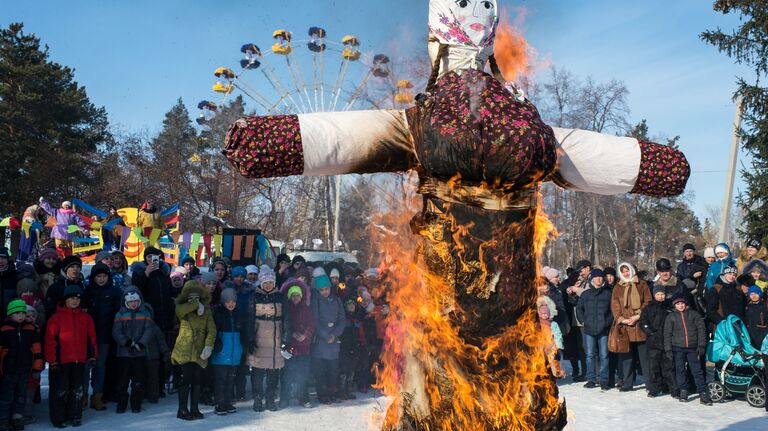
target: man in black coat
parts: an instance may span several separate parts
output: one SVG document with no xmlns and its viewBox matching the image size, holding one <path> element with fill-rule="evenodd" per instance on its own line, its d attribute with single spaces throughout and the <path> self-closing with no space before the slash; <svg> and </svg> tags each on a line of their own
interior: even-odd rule
<svg viewBox="0 0 768 431">
<path fill-rule="evenodd" d="M 706 275 L 708 265 L 706 261 L 702 256 L 695 254 L 695 247 L 689 243 L 682 246 L 682 254 L 683 252 L 682 260 L 677 267 L 676 276 L 679 280 L 692 279 L 699 279 Z M 695 275 L 699 272 L 703 272 L 703 274 Z"/>
<path fill-rule="evenodd" d="M 163 260 L 163 251 L 151 246 L 145 249 L 143 262 L 134 263 L 132 274 L 132 284 L 140 289 L 144 301 L 152 307 L 154 314 L 154 321 L 163 332 L 168 332 L 174 330 L 175 320 L 175 307 L 170 277 L 170 268 Z"/>
<path fill-rule="evenodd" d="M 643 309 L 640 316 L 639 326 L 647 335 L 646 343 L 649 366 L 649 375 L 647 381 L 648 397 L 657 397 L 668 389 L 670 394 L 676 399 L 679 395 L 679 390 L 677 386 L 674 371 L 674 362 L 666 359 L 664 352 L 664 342 L 663 335 L 664 323 L 671 310 L 667 304 L 664 286 L 656 285 L 653 290 L 654 300 Z"/>
</svg>

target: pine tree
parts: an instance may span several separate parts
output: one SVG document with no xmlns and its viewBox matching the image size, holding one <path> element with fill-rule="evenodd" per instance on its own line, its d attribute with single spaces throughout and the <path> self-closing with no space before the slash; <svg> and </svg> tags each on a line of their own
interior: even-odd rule
<svg viewBox="0 0 768 431">
<path fill-rule="evenodd" d="M 54 200 L 86 195 L 88 188 L 103 174 L 94 159 L 98 146 L 109 143 L 111 137 L 108 128 L 107 114 L 103 108 L 97 108 L 90 102 L 85 89 L 74 81 L 74 70 L 48 60 L 48 46 L 41 47 L 39 37 L 23 32 L 23 23 L 13 23 L 6 29 L 0 29 L 0 176 L 2 183 L 0 190 L 0 214 L 17 213 L 36 201 L 38 196 L 45 195 Z"/>
<path fill-rule="evenodd" d="M 715 46 L 721 52 L 734 59 L 736 63 L 746 65 L 753 68 L 755 75 L 752 79 L 738 78 L 738 88 L 734 96 L 743 98 L 743 127 L 740 133 L 743 147 L 749 154 L 752 160 L 750 169 L 741 170 L 748 189 L 739 196 L 738 201 L 744 212 L 745 229 L 739 232 L 753 238 L 768 239 L 768 88 L 761 85 L 761 80 L 768 76 L 768 3 L 764 0 L 719 0 L 714 2 L 714 10 L 727 14 L 732 13 L 739 14 L 741 25 L 729 34 L 719 29 L 702 32 L 701 38 L 707 43 Z"/>
</svg>

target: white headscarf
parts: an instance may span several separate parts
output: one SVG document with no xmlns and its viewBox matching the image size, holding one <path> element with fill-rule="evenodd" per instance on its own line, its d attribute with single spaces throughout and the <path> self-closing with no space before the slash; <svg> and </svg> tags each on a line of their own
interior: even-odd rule
<svg viewBox="0 0 768 431">
<path fill-rule="evenodd" d="M 498 21 L 498 9 L 496 0 L 430 0 L 429 7 L 429 51 L 432 63 L 436 60 L 440 44 L 448 45 L 448 50 L 441 62 L 441 75 L 450 71 L 460 71 L 470 69 L 483 70 L 485 63 L 493 52 L 493 41 Z"/>
</svg>

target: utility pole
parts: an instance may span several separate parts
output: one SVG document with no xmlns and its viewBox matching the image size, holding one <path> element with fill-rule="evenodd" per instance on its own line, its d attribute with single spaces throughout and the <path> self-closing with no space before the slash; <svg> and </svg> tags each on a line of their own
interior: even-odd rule
<svg viewBox="0 0 768 431">
<path fill-rule="evenodd" d="M 718 238 L 718 242 L 728 242 L 730 230 L 730 218 L 732 205 L 733 189 L 735 179 L 738 154 L 740 141 L 739 132 L 742 122 L 743 100 L 740 95 L 736 101 L 736 110 L 732 140 L 731 145 L 726 186 L 722 208 L 720 228 Z"/>
<path fill-rule="evenodd" d="M 334 220 L 333 239 L 332 250 L 336 251 L 338 242 L 340 237 L 339 232 L 340 206 L 341 180 L 343 179 L 338 174 L 335 178 L 335 197 Z"/>
</svg>

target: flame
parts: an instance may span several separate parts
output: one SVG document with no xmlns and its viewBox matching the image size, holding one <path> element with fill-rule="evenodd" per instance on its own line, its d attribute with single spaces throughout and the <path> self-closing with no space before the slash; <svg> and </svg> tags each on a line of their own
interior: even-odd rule
<svg viewBox="0 0 768 431">
<path fill-rule="evenodd" d="M 535 278 L 511 273 L 510 268 L 518 269 L 517 257 L 538 267 L 538 257 L 554 231 L 552 224 L 540 208 L 531 209 L 521 223 L 496 226 L 490 238 L 477 240 L 477 229 L 483 226 L 458 221 L 463 206 L 445 205 L 443 224 L 415 217 L 409 224 L 410 214 L 380 214 L 372 224 L 389 228 L 375 230 L 379 235 L 373 239 L 382 249 L 382 288 L 389 300 L 390 310 L 380 367 L 376 369 L 377 387 L 393 399 L 383 419 L 383 429 L 446 430 L 537 429 L 561 412 L 557 399 L 557 389 L 551 376 L 546 352 L 548 342 L 542 333 L 535 308 Z M 517 313 L 516 318 L 489 316 L 482 308 L 472 309 L 473 304 L 485 302 L 491 301 L 504 302 Z M 476 336 L 472 331 L 478 321 L 494 322 L 503 318 L 515 321 L 503 324 L 487 334 Z M 478 219 L 498 217 L 500 212 L 481 213 Z M 526 272 L 535 274 L 535 268 L 527 268 Z M 452 268 L 443 273 L 435 268 Z"/>
<path fill-rule="evenodd" d="M 515 81 L 519 77 L 527 74 L 531 66 L 532 57 L 534 52 L 517 27 L 512 25 L 509 21 L 508 12 L 502 11 L 496 33 L 494 44 L 494 56 L 503 75 L 506 81 Z"/>
</svg>

